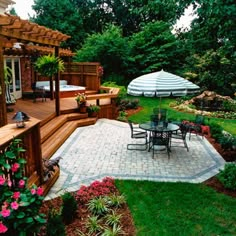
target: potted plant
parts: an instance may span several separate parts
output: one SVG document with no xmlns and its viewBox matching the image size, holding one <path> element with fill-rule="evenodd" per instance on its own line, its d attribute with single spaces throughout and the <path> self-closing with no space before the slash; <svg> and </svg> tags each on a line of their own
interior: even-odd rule
<svg viewBox="0 0 236 236">
<path fill-rule="evenodd" d="M 89 116 L 92 117 L 96 117 L 98 113 L 100 110 L 100 106 L 94 105 L 91 104 L 91 105 L 87 107 L 87 111 Z"/>
<path fill-rule="evenodd" d="M 53 99 L 53 75 L 54 75 L 59 72 L 64 71 L 64 63 L 60 58 L 56 57 L 53 55 L 45 55 L 40 57 L 39 57 L 34 64 L 34 66 L 35 70 L 41 74 L 42 76 L 49 77 L 50 81 L 50 87 L 51 95 L 51 99 Z"/>
<path fill-rule="evenodd" d="M 85 113 L 87 112 L 86 105 L 86 97 L 85 93 L 78 93 L 76 96 L 75 101 L 76 99 L 79 110 L 81 113 Z"/>
</svg>

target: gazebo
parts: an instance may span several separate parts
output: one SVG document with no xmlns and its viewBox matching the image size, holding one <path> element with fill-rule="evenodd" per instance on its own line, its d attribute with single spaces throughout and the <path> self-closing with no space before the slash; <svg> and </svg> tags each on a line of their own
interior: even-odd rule
<svg viewBox="0 0 236 236">
<path fill-rule="evenodd" d="M 36 52 L 38 54 L 46 54 L 55 54 L 55 56 L 72 54 L 70 50 L 65 50 L 59 49 L 61 43 L 67 40 L 70 36 L 64 34 L 58 31 L 52 30 L 43 26 L 33 23 L 27 20 L 24 20 L 17 16 L 10 15 L 5 13 L 6 14 L 0 14 L 0 127 L 7 124 L 7 113 L 5 93 L 4 70 L 4 55 L 8 55 L 29 56 Z M 59 83 L 59 76 L 57 73 L 54 78 L 55 78 L 55 96 L 56 112 L 58 116 L 60 114 Z M 0 5 L 2 10 L 2 5 Z M 0 3 L 2 4 L 2 0 Z"/>
<path fill-rule="evenodd" d="M 134 96 L 142 96 L 152 97 L 156 96 L 160 97 L 177 96 L 183 96 L 189 94 L 196 93 L 198 92 L 200 88 L 195 84 L 179 76 L 166 72 L 163 70 L 160 71 L 151 73 L 143 75 L 131 81 L 128 86 L 127 93 Z"/>
</svg>

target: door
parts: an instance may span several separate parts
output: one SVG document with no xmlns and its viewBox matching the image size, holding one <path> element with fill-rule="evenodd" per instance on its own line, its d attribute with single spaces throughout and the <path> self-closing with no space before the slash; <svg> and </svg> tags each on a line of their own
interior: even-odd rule
<svg viewBox="0 0 236 236">
<path fill-rule="evenodd" d="M 11 92 L 14 96 L 17 99 L 22 97 L 21 79 L 20 66 L 20 58 L 15 57 L 13 58 L 5 58 L 4 64 L 10 68 L 11 68 L 12 74 L 12 79 L 10 85 L 10 90 Z"/>
</svg>

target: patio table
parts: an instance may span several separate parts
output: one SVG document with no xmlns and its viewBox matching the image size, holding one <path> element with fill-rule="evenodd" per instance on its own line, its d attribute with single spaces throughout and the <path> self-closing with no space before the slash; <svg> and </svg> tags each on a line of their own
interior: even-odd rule
<svg viewBox="0 0 236 236">
<path fill-rule="evenodd" d="M 171 133 L 175 131 L 179 130 L 179 126 L 177 124 L 169 123 L 165 124 L 164 122 L 161 122 L 157 125 L 156 126 L 153 122 L 149 121 L 150 122 L 142 123 L 139 126 L 139 128 L 150 132 L 149 135 L 149 145 L 150 143 L 150 134 L 151 132 L 160 133 L 165 132 L 170 133 L 170 139 L 171 137 Z M 162 146 L 161 148 L 160 146 L 160 150 L 163 150 Z M 150 147 L 149 150 L 147 151 L 150 151 Z"/>
</svg>

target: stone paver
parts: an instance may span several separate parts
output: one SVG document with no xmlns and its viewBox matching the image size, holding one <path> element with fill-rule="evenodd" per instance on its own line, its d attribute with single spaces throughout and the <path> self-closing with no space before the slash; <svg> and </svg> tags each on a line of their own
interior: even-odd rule
<svg viewBox="0 0 236 236">
<path fill-rule="evenodd" d="M 110 176 L 120 179 L 148 180 L 155 181 L 168 181 L 175 182 L 179 181 L 183 182 L 200 183 L 215 175 L 224 167 L 225 161 L 206 139 L 193 135 L 191 137 L 191 141 L 187 140 L 189 148 L 189 153 L 186 148 L 176 147 L 172 147 L 172 151 L 169 159 L 165 152 L 155 154 L 154 160 L 152 157 L 152 152 L 144 151 L 133 151 L 127 150 L 127 144 L 136 142 L 130 136 L 130 129 L 127 123 L 121 122 L 115 120 L 99 119 L 95 125 L 78 128 L 57 151 L 52 158 L 59 156 L 63 157 L 60 161 L 60 174 L 59 178 L 47 195 L 45 199 L 50 199 L 60 195 L 65 191 L 74 191 L 79 189 L 81 185 L 88 185 L 93 181 L 97 179 L 101 179 L 106 176 Z"/>
</svg>

